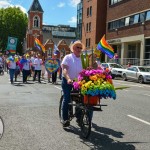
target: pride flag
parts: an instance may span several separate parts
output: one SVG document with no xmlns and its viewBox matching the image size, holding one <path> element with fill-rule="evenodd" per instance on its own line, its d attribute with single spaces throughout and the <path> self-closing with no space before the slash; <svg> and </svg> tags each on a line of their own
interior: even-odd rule
<svg viewBox="0 0 150 150">
<path fill-rule="evenodd" d="M 37 38 L 35 38 L 35 45 L 39 50 L 43 51 L 44 54 L 45 52 L 45 48 Z"/>
<path fill-rule="evenodd" d="M 9 50 L 10 55 L 11 54 L 15 54 L 16 52 L 16 50 Z"/>
<path fill-rule="evenodd" d="M 109 58 L 113 58 L 114 56 L 114 49 L 109 45 L 105 39 L 105 34 L 100 41 L 97 46 L 97 49 L 101 51 L 106 54 Z"/>
</svg>

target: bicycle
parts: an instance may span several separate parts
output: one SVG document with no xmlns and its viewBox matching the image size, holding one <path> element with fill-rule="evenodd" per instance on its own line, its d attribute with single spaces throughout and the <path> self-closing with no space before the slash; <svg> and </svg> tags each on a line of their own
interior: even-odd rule
<svg viewBox="0 0 150 150">
<path fill-rule="evenodd" d="M 100 98 L 99 100 L 99 104 L 98 104 L 94 106 L 90 104 L 89 99 L 88 100 L 88 101 L 85 105 L 84 100 L 84 96 L 79 92 L 81 91 L 78 91 L 72 90 L 70 95 L 69 112 L 68 110 L 69 121 L 70 121 L 80 113 L 80 118 L 78 124 L 80 126 L 81 130 L 82 136 L 87 139 L 89 136 L 91 132 L 91 122 L 92 124 L 91 120 L 92 116 L 91 118 L 91 112 L 94 111 L 102 111 L 101 106 L 108 106 L 106 105 L 101 105 L 100 102 Z M 62 107 L 63 97 L 63 93 L 61 90 L 61 95 L 59 107 L 59 116 L 61 122 L 62 116 Z M 74 108 L 75 106 L 75 110 Z"/>
</svg>

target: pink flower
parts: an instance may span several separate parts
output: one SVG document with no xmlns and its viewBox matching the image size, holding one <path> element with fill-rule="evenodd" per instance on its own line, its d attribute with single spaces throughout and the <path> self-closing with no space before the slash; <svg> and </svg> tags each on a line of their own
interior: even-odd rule
<svg viewBox="0 0 150 150">
<path fill-rule="evenodd" d="M 74 82 L 73 85 L 74 89 L 78 90 L 79 88 L 80 90 L 80 84 L 79 86 L 78 82 Z"/>
</svg>

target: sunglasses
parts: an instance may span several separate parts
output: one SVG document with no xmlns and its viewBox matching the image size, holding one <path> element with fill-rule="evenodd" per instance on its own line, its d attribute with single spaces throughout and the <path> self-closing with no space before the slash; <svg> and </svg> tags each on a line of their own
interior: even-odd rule
<svg viewBox="0 0 150 150">
<path fill-rule="evenodd" d="M 75 48 L 82 49 L 82 47 L 81 47 L 77 47 Z"/>
</svg>

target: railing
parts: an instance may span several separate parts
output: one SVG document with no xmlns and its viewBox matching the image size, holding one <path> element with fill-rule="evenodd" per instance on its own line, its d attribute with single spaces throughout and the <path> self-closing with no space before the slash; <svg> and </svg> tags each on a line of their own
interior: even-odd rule
<svg viewBox="0 0 150 150">
<path fill-rule="evenodd" d="M 119 60 L 111 59 L 108 61 L 111 63 L 118 63 L 122 65 L 127 65 L 128 63 L 129 62 L 130 62 L 132 66 L 133 65 L 140 66 L 138 65 L 150 66 L 150 59 L 146 59 L 132 58 L 125 58 L 121 59 L 117 59 Z"/>
</svg>

